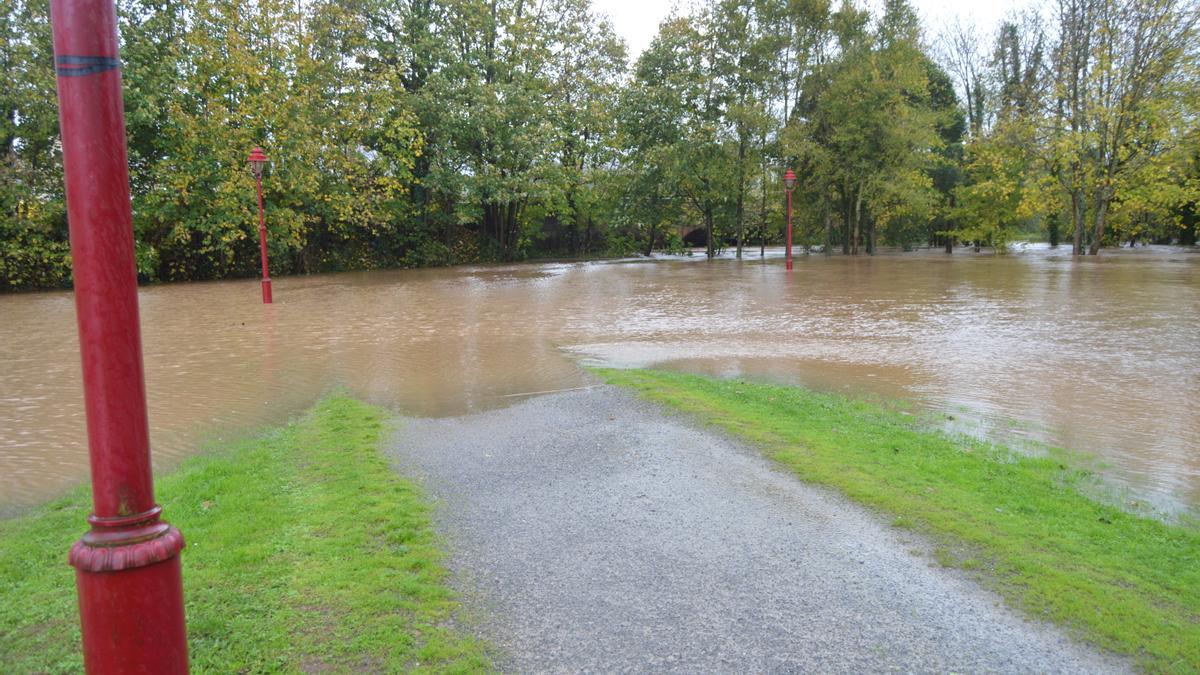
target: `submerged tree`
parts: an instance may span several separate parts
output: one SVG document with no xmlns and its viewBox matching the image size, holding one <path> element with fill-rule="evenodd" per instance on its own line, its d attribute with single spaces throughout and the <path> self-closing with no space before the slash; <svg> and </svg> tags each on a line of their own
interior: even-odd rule
<svg viewBox="0 0 1200 675">
<path fill-rule="evenodd" d="M 1148 177 L 1154 165 L 1170 154 L 1193 117 L 1197 61 L 1193 46 L 1200 9 L 1195 4 L 1164 0 L 1058 0 L 1058 40 L 1054 53 L 1054 97 L 1045 115 L 1050 167 L 1070 198 L 1074 253 L 1082 254 L 1089 237 L 1088 253 L 1095 255 L 1105 240 L 1112 205 L 1139 175 Z M 1091 227 L 1085 222 L 1090 209 Z"/>
</svg>

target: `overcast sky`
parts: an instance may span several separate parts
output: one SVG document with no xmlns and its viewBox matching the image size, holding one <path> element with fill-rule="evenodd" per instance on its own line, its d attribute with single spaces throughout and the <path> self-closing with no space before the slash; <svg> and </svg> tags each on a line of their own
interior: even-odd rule
<svg viewBox="0 0 1200 675">
<path fill-rule="evenodd" d="M 659 24 L 670 12 L 673 6 L 679 4 L 686 7 L 689 3 L 676 0 L 591 0 L 597 10 L 610 18 L 618 34 L 624 38 L 630 49 L 631 61 L 644 50 L 656 33 Z M 974 0 L 910 0 L 923 18 L 927 32 L 934 32 L 946 21 L 959 17 L 980 27 L 983 34 L 988 37 L 999 20 L 1011 11 L 1030 5 L 1032 0 L 995 0 L 991 2 Z M 878 7 L 880 2 L 871 2 Z"/>
</svg>

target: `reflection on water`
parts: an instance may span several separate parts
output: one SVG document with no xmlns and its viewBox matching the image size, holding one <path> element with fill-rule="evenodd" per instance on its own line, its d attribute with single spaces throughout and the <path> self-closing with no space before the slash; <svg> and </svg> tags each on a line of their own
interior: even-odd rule
<svg viewBox="0 0 1200 675">
<path fill-rule="evenodd" d="M 581 386 L 587 382 L 576 362 L 633 366 L 654 364 L 722 375 L 752 375 L 856 394 L 913 399 L 931 410 L 960 411 L 994 428 L 1094 454 L 1109 464 L 1112 477 L 1169 509 L 1200 502 L 1200 255 L 1188 250 L 1159 248 L 1107 253 L 1098 259 L 1073 261 L 1068 253 L 1034 247 L 1007 257 L 923 253 L 856 258 L 800 258 L 791 277 L 777 260 L 691 260 L 526 265 L 357 273 L 275 280 L 276 304 L 262 306 L 256 280 L 143 288 L 140 293 L 154 456 L 160 469 L 197 450 L 204 441 L 287 419 L 333 386 L 416 415 L 449 415 L 512 403 L 516 394 Z M 85 436 L 72 297 L 68 292 L 0 296 L 0 507 L 37 502 L 87 478 Z"/>
</svg>

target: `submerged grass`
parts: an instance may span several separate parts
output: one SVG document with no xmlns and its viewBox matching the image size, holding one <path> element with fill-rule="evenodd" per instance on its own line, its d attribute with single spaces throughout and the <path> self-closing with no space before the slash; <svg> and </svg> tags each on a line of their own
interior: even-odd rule
<svg viewBox="0 0 1200 675">
<path fill-rule="evenodd" d="M 807 481 L 834 487 L 853 499 L 889 515 L 894 523 L 935 537 L 934 559 L 941 564 L 971 570 L 1016 606 L 1035 617 L 1052 620 L 1100 646 L 1133 657 L 1143 669 L 1156 672 L 1200 672 L 1200 530 L 1189 524 L 1173 525 L 1129 513 L 1086 497 L 1080 490 L 1094 480 L 1090 473 L 1052 457 L 1025 457 L 1007 449 L 922 428 L 912 417 L 884 406 L 798 388 L 657 371 L 596 370 L 608 382 L 633 389 L 646 399 L 663 403 L 758 444 L 770 456 Z"/>
<path fill-rule="evenodd" d="M 348 398 L 336 397 L 323 401 L 303 420 L 211 455 L 194 459 L 158 481 L 157 490 L 167 519 L 181 529 L 188 543 L 182 555 L 191 662 L 197 672 L 394 671 L 400 670 L 475 671 L 487 668 L 483 645 L 446 625 L 457 604 L 444 582 L 441 554 L 431 527 L 428 507 L 418 488 L 395 475 L 377 449 L 386 424 L 384 412 Z M 66 563 L 66 551 L 80 533 L 90 506 L 90 496 L 82 490 L 26 515 L 0 522 L 0 662 L 6 672 L 59 672 L 81 670 L 73 571 Z"/>
</svg>

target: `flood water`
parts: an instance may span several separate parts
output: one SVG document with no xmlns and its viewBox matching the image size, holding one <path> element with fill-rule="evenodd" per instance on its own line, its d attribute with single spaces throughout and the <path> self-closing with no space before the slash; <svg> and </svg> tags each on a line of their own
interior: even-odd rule
<svg viewBox="0 0 1200 675">
<path fill-rule="evenodd" d="M 1097 259 L 1072 260 L 1068 251 L 1032 247 L 1005 257 L 925 252 L 854 258 L 799 257 L 790 277 L 777 256 L 739 261 L 691 259 L 471 267 L 354 273 L 275 279 L 275 305 L 261 305 L 257 280 L 144 287 L 140 296 L 155 467 L 168 468 L 209 442 L 285 420 L 334 387 L 414 415 L 441 416 L 512 404 L 527 395 L 589 384 L 578 364 L 651 365 L 729 376 L 752 376 L 863 396 L 914 401 L 922 409 L 953 416 L 964 430 L 1009 442 L 1031 439 L 1090 453 L 1101 459 L 1111 480 L 1160 509 L 1177 512 L 1200 505 L 1200 253 L 1164 247 L 1105 253 Z M 0 296 L 0 511 L 45 500 L 87 479 L 86 441 L 72 294 L 63 292 Z"/>
</svg>

